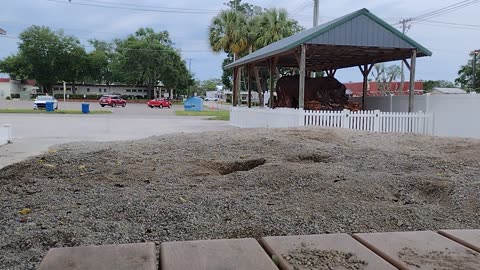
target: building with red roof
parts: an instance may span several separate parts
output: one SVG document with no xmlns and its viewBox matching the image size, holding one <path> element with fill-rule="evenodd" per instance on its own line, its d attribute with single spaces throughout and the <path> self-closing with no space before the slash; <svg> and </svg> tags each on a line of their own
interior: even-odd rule
<svg viewBox="0 0 480 270">
<path fill-rule="evenodd" d="M 361 97 L 363 93 L 363 82 L 351 82 L 343 84 L 347 87 L 347 92 L 351 91 L 352 96 L 357 97 Z M 391 93 L 395 95 L 408 95 L 410 85 L 408 81 L 404 83 L 403 91 L 400 90 L 400 82 L 392 82 L 389 88 Z M 381 96 L 382 93 L 378 86 L 377 82 L 368 82 L 367 87 L 367 96 Z M 419 95 L 423 94 L 423 81 L 416 81 L 414 87 L 415 95 Z"/>
</svg>

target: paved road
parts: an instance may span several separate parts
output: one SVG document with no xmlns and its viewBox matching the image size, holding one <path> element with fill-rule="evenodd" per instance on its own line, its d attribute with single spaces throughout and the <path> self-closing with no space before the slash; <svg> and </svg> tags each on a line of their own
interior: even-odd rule
<svg viewBox="0 0 480 270">
<path fill-rule="evenodd" d="M 113 114 L 103 115 L 56 115 L 34 114 L 0 114 L 0 124 L 12 124 L 14 135 L 14 144 L 0 146 L 0 168 L 31 156 L 36 155 L 48 150 L 53 145 L 77 141 L 106 141 L 127 140 L 145 138 L 150 136 L 186 132 L 218 131 L 232 129 L 226 121 L 208 121 L 200 117 L 181 117 L 175 116 L 174 111 L 184 109 L 180 106 L 175 106 L 170 109 L 152 109 L 143 104 L 129 104 L 124 108 L 111 108 Z M 16 101 L 4 102 L 0 102 L 0 108 L 17 108 L 22 107 L 31 108 L 31 102 Z M 60 104 L 60 108 L 79 108 L 81 103 Z M 92 104 L 92 110 L 102 108 L 97 104 Z"/>
</svg>

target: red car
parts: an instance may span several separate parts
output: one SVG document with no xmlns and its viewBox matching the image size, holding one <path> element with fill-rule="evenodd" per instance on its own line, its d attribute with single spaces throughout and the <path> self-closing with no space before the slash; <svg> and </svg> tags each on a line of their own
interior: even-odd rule
<svg viewBox="0 0 480 270">
<path fill-rule="evenodd" d="M 166 107 L 171 108 L 172 104 L 172 103 L 164 98 L 158 98 L 148 101 L 147 106 L 149 106 L 151 108 L 157 107 L 161 108 Z"/>
<path fill-rule="evenodd" d="M 116 107 L 117 105 L 120 106 L 125 107 L 127 102 L 121 96 L 115 95 L 105 95 L 100 98 L 99 103 L 102 107 L 107 106 Z"/>
</svg>

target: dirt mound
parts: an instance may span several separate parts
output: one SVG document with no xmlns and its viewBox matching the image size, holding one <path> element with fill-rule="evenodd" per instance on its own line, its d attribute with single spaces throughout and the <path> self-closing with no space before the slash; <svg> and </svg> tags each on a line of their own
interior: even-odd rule
<svg viewBox="0 0 480 270">
<path fill-rule="evenodd" d="M 153 241 L 157 243 L 165 241 L 224 238 L 231 237 L 260 237 L 268 235 L 299 235 L 343 232 L 347 233 L 366 232 L 480 228 L 480 206 L 477 201 L 480 190 L 480 151 L 470 151 L 469 144 L 476 150 L 480 144 L 477 140 L 435 138 L 412 135 L 364 133 L 338 129 L 298 128 L 297 129 L 243 130 L 157 137 L 136 141 L 108 143 L 81 143 L 65 145 L 43 155 L 3 168 L 0 172 L 0 268 L 13 269 L 34 269 L 50 247 Z M 25 207 L 33 211 L 24 215 L 18 212 Z"/>
</svg>

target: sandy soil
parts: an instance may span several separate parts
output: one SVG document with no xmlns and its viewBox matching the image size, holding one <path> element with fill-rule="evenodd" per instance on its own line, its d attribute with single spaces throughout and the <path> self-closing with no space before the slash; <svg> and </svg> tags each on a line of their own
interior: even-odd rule
<svg viewBox="0 0 480 270">
<path fill-rule="evenodd" d="M 375 134 L 342 130 L 331 130 L 316 128 L 277 130 L 243 130 L 157 137 L 132 142 L 70 144 L 44 155 L 0 169 L 0 266 L 4 269 L 34 269 L 50 247 L 153 241 L 159 243 L 163 241 L 264 236 L 345 232 L 349 233 L 362 232 L 480 228 L 480 140 L 455 139 L 393 134 Z M 30 208 L 33 212 L 23 215 L 18 212 L 24 208 Z"/>
</svg>

